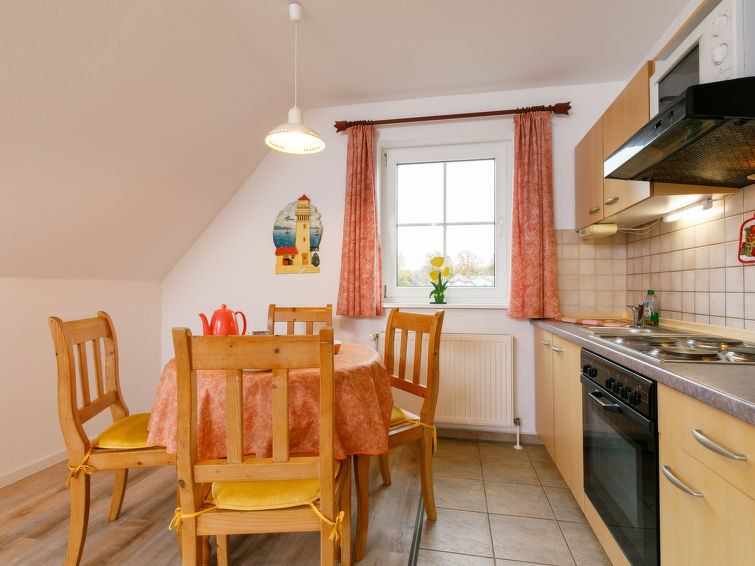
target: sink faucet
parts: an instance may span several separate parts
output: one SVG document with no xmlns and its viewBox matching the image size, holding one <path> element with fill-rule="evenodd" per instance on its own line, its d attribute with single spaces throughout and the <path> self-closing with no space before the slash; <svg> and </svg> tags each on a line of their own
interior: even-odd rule
<svg viewBox="0 0 755 566">
<path fill-rule="evenodd" d="M 627 304 L 626 306 L 632 310 L 633 320 L 632 326 L 635 328 L 643 328 L 644 324 L 644 316 L 643 318 L 645 303 L 641 300 L 637 306 Z"/>
</svg>

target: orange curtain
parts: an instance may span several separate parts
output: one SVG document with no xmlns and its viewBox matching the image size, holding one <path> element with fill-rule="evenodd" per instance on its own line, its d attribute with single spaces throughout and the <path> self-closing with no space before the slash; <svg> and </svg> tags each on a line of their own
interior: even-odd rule
<svg viewBox="0 0 755 566">
<path fill-rule="evenodd" d="M 514 176 L 512 218 L 510 298 L 508 316 L 514 318 L 554 318 L 558 312 L 552 178 L 552 136 L 550 112 L 534 112 L 515 115 L 514 120 Z"/>
<path fill-rule="evenodd" d="M 347 316 L 373 316 L 380 315 L 382 311 L 381 292 L 382 278 L 381 271 L 381 251 L 379 238 L 377 202 L 375 180 L 374 126 L 366 125 L 355 125 L 348 128 L 348 137 L 343 238 L 340 283 L 336 314 Z"/>
</svg>

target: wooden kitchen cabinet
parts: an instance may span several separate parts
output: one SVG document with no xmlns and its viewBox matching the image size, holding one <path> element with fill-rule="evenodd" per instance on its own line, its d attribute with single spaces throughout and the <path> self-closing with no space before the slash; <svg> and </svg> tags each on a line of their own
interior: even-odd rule
<svg viewBox="0 0 755 566">
<path fill-rule="evenodd" d="M 659 438 L 660 472 L 659 484 L 661 565 L 666 566 L 707 566 L 715 564 L 730 566 L 743 566 L 752 564 L 752 545 L 755 538 L 755 501 L 732 485 L 661 434 Z M 667 478 L 663 473 L 664 468 L 684 486 L 700 495 L 696 496 L 686 492 Z"/>
<path fill-rule="evenodd" d="M 603 216 L 603 162 L 602 119 L 599 119 L 575 148 L 575 211 L 577 228 L 581 228 L 602 220 Z"/>
<path fill-rule="evenodd" d="M 582 422 L 582 391 L 580 379 L 580 347 L 557 336 L 552 336 L 553 400 L 553 419 L 555 454 L 554 462 L 581 508 L 584 506 L 583 447 Z"/>
<path fill-rule="evenodd" d="M 580 347 L 537 327 L 534 334 L 535 342 L 536 430 L 546 448 L 578 503 L 583 508 L 584 501 L 582 415 L 582 392 L 580 380 Z"/>
<path fill-rule="evenodd" d="M 535 341 L 534 345 L 535 361 L 536 421 L 536 430 L 551 458 L 555 460 L 555 453 L 553 411 L 553 381 L 552 358 L 552 334 L 540 328 L 535 328 L 534 333 Z"/>
</svg>

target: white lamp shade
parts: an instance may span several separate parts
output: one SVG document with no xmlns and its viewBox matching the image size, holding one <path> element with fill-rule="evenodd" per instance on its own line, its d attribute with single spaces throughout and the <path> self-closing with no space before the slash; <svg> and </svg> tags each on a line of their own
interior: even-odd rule
<svg viewBox="0 0 755 566">
<path fill-rule="evenodd" d="M 318 133 L 302 123 L 301 112 L 299 108 L 295 106 L 288 111 L 288 123 L 280 125 L 273 129 L 265 138 L 265 143 L 272 149 L 286 153 L 293 154 L 310 154 L 322 151 L 325 147 L 325 143 Z"/>
</svg>

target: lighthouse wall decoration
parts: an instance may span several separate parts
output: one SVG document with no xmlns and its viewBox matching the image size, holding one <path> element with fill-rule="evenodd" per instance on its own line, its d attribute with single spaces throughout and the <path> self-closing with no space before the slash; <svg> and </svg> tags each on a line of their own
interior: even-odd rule
<svg viewBox="0 0 755 566">
<path fill-rule="evenodd" d="M 290 203 L 279 213 L 274 225 L 273 237 L 276 261 L 275 273 L 318 273 L 320 260 L 318 253 L 323 229 L 319 212 L 306 195 L 302 195 L 298 200 Z"/>
</svg>

